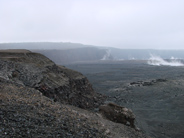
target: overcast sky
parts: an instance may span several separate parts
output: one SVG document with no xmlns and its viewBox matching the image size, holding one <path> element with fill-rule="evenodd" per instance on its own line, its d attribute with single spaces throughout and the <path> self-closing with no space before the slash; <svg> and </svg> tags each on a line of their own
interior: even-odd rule
<svg viewBox="0 0 184 138">
<path fill-rule="evenodd" d="M 44 41 L 51 42 L 71 42 L 78 43 L 101 46 L 106 46 L 126 48 L 141 48 L 170 49 L 184 49 L 184 0 L 0 0 L 0 43 L 9 42 L 40 42 Z"/>
</svg>

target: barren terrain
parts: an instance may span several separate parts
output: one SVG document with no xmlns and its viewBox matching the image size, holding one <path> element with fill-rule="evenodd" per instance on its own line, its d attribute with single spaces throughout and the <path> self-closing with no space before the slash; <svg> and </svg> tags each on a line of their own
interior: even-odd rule
<svg viewBox="0 0 184 138">
<path fill-rule="evenodd" d="M 0 137 L 4 138 L 21 137 L 30 137 L 39 138 L 48 137 L 71 138 L 130 138 L 147 138 L 148 136 L 141 132 L 137 131 L 129 126 L 113 122 L 106 119 L 98 112 L 97 108 L 104 103 L 106 96 L 95 92 L 87 78 L 80 73 L 69 69 L 63 66 L 58 66 L 48 58 L 40 54 L 19 50 L 17 51 L 6 51 L 0 52 L 0 129 Z"/>
<path fill-rule="evenodd" d="M 128 61 L 108 61 L 88 63 L 81 63 L 68 65 L 66 66 L 70 68 L 78 71 L 84 74 L 89 80 L 92 84 L 95 90 L 109 96 L 108 99 L 109 101 L 113 101 L 118 104 L 132 109 L 136 116 L 137 124 L 143 131 L 149 135 L 154 137 L 171 138 L 183 138 L 184 136 L 184 76 L 184 67 L 155 66 L 148 65 L 146 61 L 140 61 L 130 60 Z"/>
</svg>

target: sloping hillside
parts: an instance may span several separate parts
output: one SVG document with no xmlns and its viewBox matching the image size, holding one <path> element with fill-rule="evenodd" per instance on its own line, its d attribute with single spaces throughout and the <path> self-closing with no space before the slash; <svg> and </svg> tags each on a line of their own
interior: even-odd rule
<svg viewBox="0 0 184 138">
<path fill-rule="evenodd" d="M 84 110 L 85 109 L 91 110 L 97 107 L 103 103 L 106 97 L 95 92 L 85 76 L 79 73 L 68 69 L 62 66 L 58 66 L 49 59 L 42 55 L 28 51 L 20 50 L 22 51 L 8 51 L 0 52 L 0 121 L 1 119 L 0 128 L 0 137 L 4 138 L 9 137 L 43 137 L 84 138 L 88 137 L 99 138 L 121 138 L 125 137 L 138 138 L 148 137 L 143 134 L 128 126 L 121 124 L 114 123 L 105 119 L 98 113 L 90 111 Z"/>
<path fill-rule="evenodd" d="M 0 63 L 1 72 L 0 73 L 0 77 L 13 82 L 36 89 L 42 92 L 46 96 L 53 99 L 55 101 L 59 101 L 63 103 L 67 103 L 83 108 L 91 108 L 91 109 L 96 107 L 103 102 L 105 98 L 101 95 L 95 92 L 85 76 L 79 73 L 65 68 L 66 67 L 59 67 L 53 62 L 51 60 L 40 54 L 30 52 L 26 51 L 21 52 L 15 51 L 17 52 L 1 52 L 0 57 L 1 58 Z"/>
</svg>

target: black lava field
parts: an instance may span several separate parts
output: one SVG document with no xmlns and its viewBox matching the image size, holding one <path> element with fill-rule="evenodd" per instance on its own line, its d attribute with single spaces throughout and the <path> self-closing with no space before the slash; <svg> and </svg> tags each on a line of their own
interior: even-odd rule
<svg viewBox="0 0 184 138">
<path fill-rule="evenodd" d="M 102 93 L 108 96 L 108 101 L 112 101 L 118 104 L 132 109 L 136 117 L 136 125 L 144 132 L 149 135 L 153 137 L 166 138 L 184 138 L 184 66 L 172 67 L 174 66 L 158 66 L 148 65 L 146 61 L 142 61 L 130 60 L 128 61 L 104 61 L 88 63 L 82 63 L 66 65 L 67 67 L 75 70 L 80 72 L 86 76 L 89 80 L 96 92 Z"/>
</svg>

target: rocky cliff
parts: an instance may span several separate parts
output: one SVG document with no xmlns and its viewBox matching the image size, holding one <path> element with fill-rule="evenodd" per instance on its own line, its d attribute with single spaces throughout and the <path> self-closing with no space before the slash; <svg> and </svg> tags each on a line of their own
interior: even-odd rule
<svg viewBox="0 0 184 138">
<path fill-rule="evenodd" d="M 62 66 L 58 66 L 48 58 L 40 54 L 31 52 L 26 50 L 9 50 L 7 51 L 0 51 L 0 121 L 1 119 L 0 128 L 0 137 L 66 137 L 70 138 L 74 137 L 78 138 L 85 137 L 118 137 L 146 137 L 146 136 L 125 125 L 113 123 L 113 122 L 103 119 L 100 114 L 82 109 L 89 109 L 91 110 L 98 107 L 103 103 L 106 97 L 105 96 L 95 92 L 86 77 L 76 71 L 70 70 Z"/>
<path fill-rule="evenodd" d="M 58 66 L 53 62 L 49 59 L 42 55 L 37 53 L 33 53 L 29 51 L 23 51 L 21 52 L 16 52 L 12 53 L 4 52 L 0 54 L 1 59 L 0 62 L 0 77 L 13 82 L 36 89 L 43 93 L 43 95 L 53 99 L 54 101 L 58 101 L 64 103 L 70 104 L 81 108 L 88 109 L 92 109 L 97 107 L 104 101 L 105 97 L 95 92 L 86 77 L 79 73 L 68 69 L 62 66 Z"/>
</svg>

